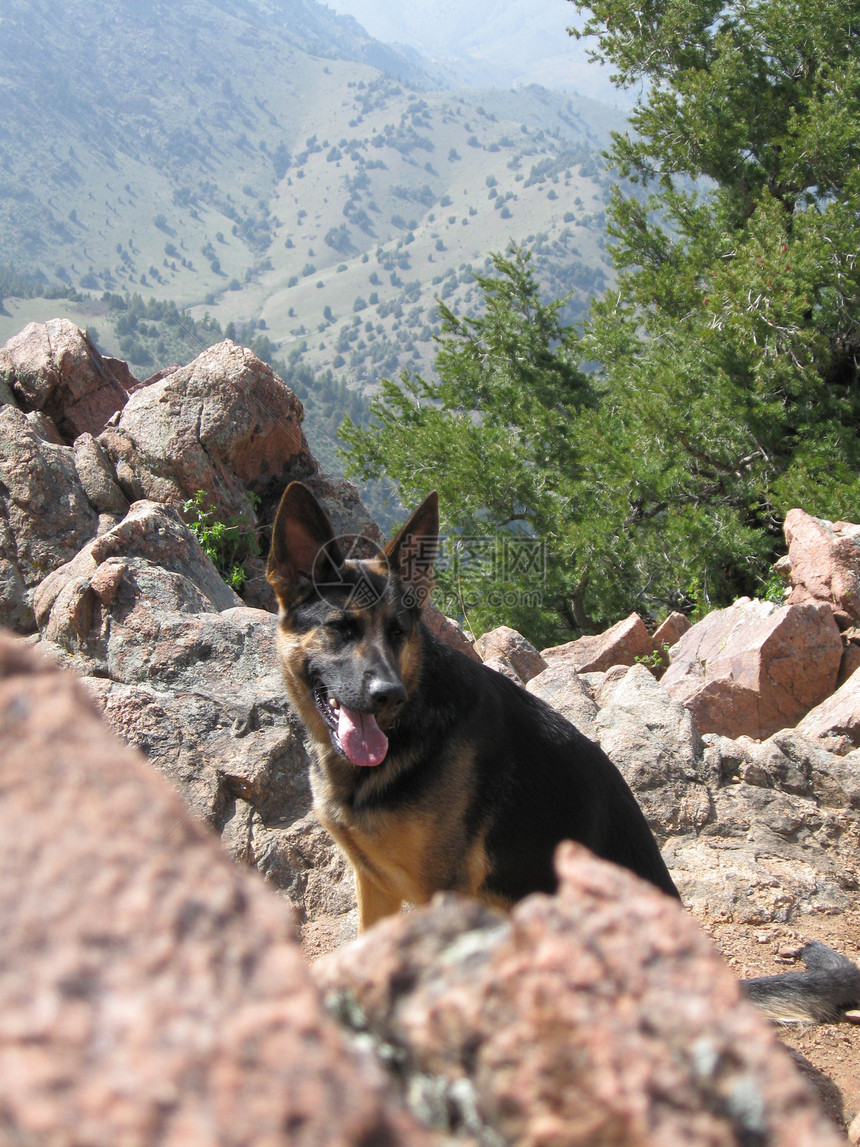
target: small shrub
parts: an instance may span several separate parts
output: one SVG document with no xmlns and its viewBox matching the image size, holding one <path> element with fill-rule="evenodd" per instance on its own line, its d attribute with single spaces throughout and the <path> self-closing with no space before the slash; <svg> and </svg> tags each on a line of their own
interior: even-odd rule
<svg viewBox="0 0 860 1147">
<path fill-rule="evenodd" d="M 260 550 L 256 531 L 237 519 L 227 522 L 220 521 L 216 516 L 216 508 L 210 503 L 207 508 L 204 502 L 205 494 L 199 489 L 194 496 L 183 503 L 183 512 L 189 527 L 221 576 L 237 593 L 241 593 L 247 579 L 244 563 L 248 557 L 259 555 Z"/>
</svg>

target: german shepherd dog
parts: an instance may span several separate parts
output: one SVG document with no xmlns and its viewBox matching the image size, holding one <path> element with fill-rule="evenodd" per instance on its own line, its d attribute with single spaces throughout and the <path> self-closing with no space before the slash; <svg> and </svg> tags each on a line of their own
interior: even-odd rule
<svg viewBox="0 0 860 1147">
<path fill-rule="evenodd" d="M 431 592 L 438 537 L 438 499 L 430 493 L 387 547 L 370 559 L 347 558 L 323 509 L 305 486 L 292 482 L 285 491 L 275 521 L 266 575 L 281 604 L 277 643 L 290 702 L 306 728 L 312 747 L 311 781 L 315 812 L 354 868 L 360 931 L 399 909 L 404 901 L 424 905 L 437 891 L 455 891 L 505 909 L 533 891 L 555 891 L 554 851 L 563 839 L 579 841 L 600 857 L 626 867 L 671 897 L 679 896 L 642 812 L 621 774 L 601 750 L 546 704 L 510 680 L 444 644 L 423 625 L 422 610 Z M 812 945 L 807 947 L 811 972 L 761 980 L 757 1002 L 764 1008 L 779 986 L 786 1003 L 813 994 L 798 982 L 786 995 L 785 981 L 814 976 L 829 961 Z M 833 952 L 841 972 L 840 987 L 824 994 L 830 1011 L 851 1007 L 860 996 L 860 970 Z M 828 967 L 828 985 L 840 973 Z"/>
</svg>

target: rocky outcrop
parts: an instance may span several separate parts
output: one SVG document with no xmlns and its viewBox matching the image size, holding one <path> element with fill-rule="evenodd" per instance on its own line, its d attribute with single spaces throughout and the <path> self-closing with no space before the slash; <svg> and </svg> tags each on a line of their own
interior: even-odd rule
<svg viewBox="0 0 860 1147">
<path fill-rule="evenodd" d="M 100 355 L 88 335 L 66 319 L 55 319 L 43 324 L 32 323 L 0 349 L 0 388 L 5 386 L 12 400 L 25 412 L 39 411 L 52 422 L 64 440 L 69 441 L 84 433 L 99 435 L 111 417 L 125 405 L 128 396 L 127 385 L 137 383 L 128 372 Z"/>
<path fill-rule="evenodd" d="M 855 671 L 836 692 L 807 714 L 799 724 L 799 731 L 833 749 L 837 752 L 844 753 L 860 748 L 860 671 Z"/>
<path fill-rule="evenodd" d="M 0 380 L 0 620 L 74 672 L 115 733 L 147 757 L 154 789 L 136 787 L 140 763 L 112 746 L 85 757 L 82 742 L 97 735 L 79 690 L 58 701 L 56 675 L 30 666 L 19 643 L 0 658 L 15 685 L 0 736 L 10 738 L 21 783 L 0 786 L 0 838 L 10 860 L 0 880 L 3 918 L 22 922 L 1 975 L 0 1056 L 17 1074 L 0 1076 L 0 1123 L 22 1141 L 67 1142 L 53 1127 L 97 1127 L 89 1142 L 195 1142 L 198 1126 L 225 1127 L 224 1142 L 282 1142 L 269 1126 L 287 1127 L 284 1142 L 399 1142 L 407 1123 L 373 1068 L 354 1102 L 336 1031 L 320 1019 L 303 971 L 294 975 L 282 905 L 260 907 L 258 877 L 219 884 L 230 867 L 196 823 L 208 821 L 232 856 L 253 867 L 293 905 L 306 953 L 328 952 L 354 934 L 352 874 L 311 813 L 305 749 L 286 702 L 274 645 L 275 620 L 260 561 L 241 598 L 228 588 L 182 517 L 182 501 L 203 489 L 211 504 L 264 532 L 285 481 L 300 476 L 323 500 L 339 532 L 380 539 L 350 484 L 321 474 L 301 433 L 301 406 L 286 386 L 248 352 L 226 343 L 146 384 L 123 380 L 125 398 L 104 429 L 75 425 L 62 414 L 60 385 L 39 409 L 26 407 L 24 383 L 10 370 Z M 672 915 L 627 877 L 578 858 L 566 865 L 563 897 L 522 906 L 511 926 L 472 907 L 444 905 L 386 925 L 377 948 L 363 939 L 354 963 L 399 1024 L 358 1013 L 358 990 L 340 963 L 334 1006 L 363 1032 L 359 1043 L 391 1061 L 420 1109 L 460 1142 L 753 1142 L 752 1112 L 805 1136 L 817 1118 L 787 1067 L 767 1068 L 759 1028 L 748 1028 L 750 1059 L 725 1050 L 746 1042 L 724 986 L 697 996 L 708 963 Z M 656 678 L 665 647 L 685 626 L 677 616 L 652 636 L 636 614 L 605 635 L 540 655 L 513 631 L 487 639 L 481 648 L 603 746 L 627 778 L 659 840 L 686 904 L 705 917 L 759 924 L 848 907 L 860 881 L 860 773 L 854 677 L 791 726 L 697 729 L 695 693 L 679 697 Z M 784 618 L 808 619 L 792 640 L 758 642 L 759 674 L 795 699 L 816 641 L 846 674 L 845 595 L 758 609 L 763 629 Z M 430 624 L 471 656 L 480 656 L 453 623 L 431 611 Z M 28 960 L 46 1007 L 36 1016 L 19 988 Z M 671 646 L 674 661 L 686 641 L 702 649 L 708 618 Z M 726 646 L 705 660 L 729 659 L 743 683 L 749 662 Z M 757 711 L 793 721 L 783 702 L 759 701 Z M 168 1071 L 148 1065 L 159 1028 Z M 39 1021 L 37 1051 L 24 1053 L 21 1032 Z M 43 845 L 40 824 L 57 816 L 57 844 Z M 276 972 L 282 966 L 293 985 L 289 1015 Z M 642 936 L 644 965 L 631 958 L 632 933 Z M 169 798 L 156 769 L 171 780 L 184 802 Z M 714 1009 L 730 1026 L 709 1028 L 704 1019 Z M 667 1014 L 696 984 L 679 1017 Z M 52 971 L 68 955 L 71 977 Z M 122 1118 L 140 1133 L 114 1133 Z"/>
<path fill-rule="evenodd" d="M 771 602 L 742 599 L 727 609 L 714 611 L 689 630 L 669 652 L 671 663 L 662 680 L 667 691 L 689 707 L 701 732 L 720 732 L 729 736 L 766 737 L 783 728 L 794 726 L 805 714 L 835 691 L 844 648 L 831 608 L 821 601 L 779 607 Z"/>
<path fill-rule="evenodd" d="M 561 886 L 558 897 L 530 896 L 508 918 L 455 899 L 382 923 L 361 940 L 316 964 L 314 974 L 336 1013 L 387 1052 L 413 1108 L 442 1132 L 462 1131 L 492 1143 L 686 1147 L 746 1143 L 818 1147 L 839 1142 L 836 1132 L 808 1105 L 806 1087 L 762 1018 L 740 999 L 737 983 L 681 908 L 623 871 L 597 861 L 581 848 L 568 844 L 559 851 Z"/>
<path fill-rule="evenodd" d="M 811 910 L 840 911 L 850 906 L 860 881 L 860 813 L 855 800 L 860 776 L 860 752 L 841 757 L 827 749 L 827 740 L 815 740 L 794 730 L 782 730 L 763 743 L 748 737 L 733 739 L 712 734 L 700 736 L 689 708 L 671 695 L 644 666 L 616 667 L 603 674 L 577 675 L 560 662 L 533 679 L 527 688 L 553 705 L 602 747 L 626 777 L 655 834 L 685 903 L 704 919 L 729 919 L 755 924 L 794 919 Z"/>
<path fill-rule="evenodd" d="M 301 427 L 302 405 L 271 369 L 249 351 L 227 340 L 202 352 L 189 366 L 177 368 L 133 393 L 113 426 L 108 426 L 99 440 L 115 469 L 120 486 L 130 502 L 144 498 L 180 506 L 200 491 L 222 521 L 235 519 L 252 528 L 258 524 L 249 495 L 276 501 L 291 477 L 309 475 L 314 469 Z"/>
<path fill-rule="evenodd" d="M 813 517 L 801 510 L 793 509 L 786 516 L 784 528 L 788 549 L 787 574 L 790 591 L 788 602 L 792 604 L 810 601 L 821 602 L 832 609 L 841 629 L 860 624 L 860 525 L 843 522 L 831 522 Z"/>
<path fill-rule="evenodd" d="M 329 946 L 355 931 L 354 892 L 347 866 L 311 813 L 306 754 L 285 698 L 274 642 L 275 615 L 248 604 L 275 607 L 259 558 L 241 599 L 228 587 L 181 516 L 182 502 L 202 489 L 221 515 L 241 514 L 263 532 L 287 480 L 301 477 L 324 502 L 338 533 L 381 539 L 351 483 L 323 475 L 309 451 L 301 429 L 302 407 L 289 389 L 249 352 L 227 342 L 211 348 L 186 368 L 172 368 L 151 383 L 139 385 L 104 433 L 79 432 L 67 443 L 44 413 L 25 413 L 14 398 L 21 388 L 13 369 L 0 414 L 0 622 L 22 633 L 36 633 L 51 657 L 75 670 L 114 730 L 175 782 L 192 810 L 215 826 L 233 857 L 253 864 L 292 901 L 303 924 L 308 950 Z M 442 637 L 477 656 L 457 627 L 433 609 L 429 619 Z M 53 367 L 31 355 L 28 371 L 47 376 Z M 106 368 L 95 358 L 92 387 L 97 388 Z M 29 344 L 46 346 L 50 339 L 33 335 Z"/>
<path fill-rule="evenodd" d="M 27 415 L 14 404 L 0 405 L 0 624 L 22 632 L 33 632 L 36 628 L 32 607 L 33 592 L 43 578 L 60 565 L 72 559 L 82 546 L 97 534 L 99 527 L 99 512 L 89 499 L 78 472 L 73 448 L 50 439 L 39 416 Z"/>
<path fill-rule="evenodd" d="M 552 662 L 563 659 L 578 672 L 601 672 L 616 664 L 633 665 L 637 660 L 650 657 L 655 651 L 654 642 L 641 617 L 636 612 L 599 635 L 588 635 L 562 645 L 543 650 L 540 655 Z"/>
<path fill-rule="evenodd" d="M 311 484 L 342 533 L 379 535 L 349 483 L 323 476 L 309 452 L 301 430 L 302 407 L 286 386 L 248 352 L 227 343 L 206 352 L 197 363 L 138 388 L 106 435 L 83 431 L 66 443 L 57 429 L 70 421 L 20 409 L 17 396 L 24 388 L 16 373 L 23 356 L 6 348 L 7 385 L 0 402 L 0 622 L 20 633 L 38 633 L 43 648 L 78 674 L 114 729 L 176 783 L 191 808 L 218 829 L 232 855 L 254 864 L 291 898 L 303 920 L 321 915 L 320 943 L 354 929 L 352 884 L 341 858 L 310 813 L 307 758 L 287 705 L 274 648 L 275 615 L 246 605 L 246 600 L 267 600 L 262 559 L 243 602 L 226 584 L 180 516 L 181 500 L 196 493 L 195 482 L 204 478 L 225 513 L 241 503 L 250 514 L 252 492 L 261 498 L 256 526 L 265 527 L 265 510 L 289 478 L 299 477 Z M 272 453 L 268 473 L 256 484 L 244 485 L 257 449 Z M 34 350 L 27 360 L 28 377 L 49 377 L 54 364 L 46 349 L 41 364 Z M 98 389 L 106 369 L 80 331 L 76 346 L 90 348 L 93 391 Z M 28 334 L 28 347 L 50 346 L 49 331 Z M 163 502 L 136 498 L 149 487 L 165 496 Z M 150 409 L 164 416 L 147 421 L 140 411 Z M 177 418 L 172 438 L 167 409 Z M 81 366 L 74 378 L 85 393 Z M 287 453 L 276 465 L 278 443 Z"/>
<path fill-rule="evenodd" d="M 195 537 L 171 506 L 140 500 L 119 524 L 84 547 L 74 560 L 55 571 L 38 588 L 34 607 L 44 642 L 61 661 L 74 667 L 114 730 L 145 753 L 175 783 L 194 812 L 217 827 L 235 858 L 251 862 L 289 895 L 303 919 L 321 912 L 336 916 L 350 913 L 353 891 L 342 861 L 315 820 L 311 818 L 306 755 L 291 720 L 275 649 L 276 616 L 247 606 L 220 578 Z"/>
<path fill-rule="evenodd" d="M 697 834 L 668 837 L 662 851 L 686 905 L 702 919 L 743 922 L 752 925 L 797 920 L 817 911 L 838 913 L 852 907 L 860 881 L 860 866 L 857 862 L 860 830 L 855 794 L 860 777 L 860 759 L 839 758 L 792 730 L 784 730 L 762 743 L 745 737 L 735 740 L 705 734 L 705 760 L 716 773 L 709 786 L 713 814 Z"/>
<path fill-rule="evenodd" d="M 0 1110 L 5 1143 L 147 1147 L 165 1143 L 194 1147 L 223 1144 L 428 1144 L 434 1143 L 393 1097 L 380 1067 L 354 1049 L 322 1007 L 298 946 L 292 913 L 251 873 L 231 863 L 212 835 L 140 755 L 109 736 L 76 683 L 17 642 L 0 636 L 0 916 Z"/>
</svg>

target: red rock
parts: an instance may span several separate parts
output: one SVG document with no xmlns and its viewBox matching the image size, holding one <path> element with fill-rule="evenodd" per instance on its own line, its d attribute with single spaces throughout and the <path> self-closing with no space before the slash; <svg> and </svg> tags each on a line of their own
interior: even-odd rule
<svg viewBox="0 0 860 1147">
<path fill-rule="evenodd" d="M 672 663 L 661 681 L 669 693 L 689 707 L 700 733 L 716 733 L 733 738 L 744 735 L 763 739 L 783 728 L 793 727 L 803 715 L 834 691 L 842 655 L 842 642 L 830 607 L 818 602 L 778 607 L 772 603 L 743 598 L 727 609 L 712 612 L 688 631 L 672 650 Z"/>
<path fill-rule="evenodd" d="M 303 415 L 301 403 L 281 379 L 250 351 L 227 340 L 202 352 L 194 361 L 137 390 L 130 397 L 116 425 L 108 426 L 98 440 L 116 468 L 119 483 L 130 502 L 144 498 L 180 505 L 200 490 L 223 522 L 237 518 L 253 528 L 257 524 L 247 492 L 278 498 L 290 478 L 313 474 L 314 467 L 301 426 Z"/>
<path fill-rule="evenodd" d="M 657 629 L 653 635 L 653 641 L 656 648 L 661 652 L 665 647 L 672 648 L 680 639 L 691 627 L 691 623 L 688 617 L 682 613 L 676 611 L 671 613 Z"/>
<path fill-rule="evenodd" d="M 211 1146 L 215 1144 L 295 1145 L 426 1144 L 435 1142 L 398 1105 L 374 1062 L 352 1051 L 334 1022 L 325 1013 L 297 946 L 293 914 L 254 875 L 234 865 L 161 776 L 104 730 L 78 685 L 19 643 L 2 636 L 0 643 L 0 916 L 0 1105 L 3 1142 L 102 1147 Z"/>
<path fill-rule="evenodd" d="M 579 846 L 566 844 L 558 851 L 561 886 L 558 897 L 532 896 L 517 906 L 509 920 L 473 903 L 449 899 L 406 916 L 384 921 L 356 942 L 314 965 L 314 974 L 326 993 L 354 998 L 377 1040 L 391 1047 L 413 1094 L 433 1081 L 433 1095 L 485 1141 L 565 1147 L 730 1147 L 742 1142 L 768 1143 L 770 1147 L 836 1147 L 840 1137 L 766 1021 L 741 999 L 737 982 L 681 906 L 649 888 L 622 869 L 598 861 Z"/>
<path fill-rule="evenodd" d="M 565 658 L 579 673 L 604 671 L 615 665 L 633 665 L 637 659 L 651 656 L 654 651 L 654 643 L 641 618 L 636 612 L 599 635 L 583 637 L 559 646 L 540 651 L 549 664 L 557 658 Z"/>
<path fill-rule="evenodd" d="M 547 662 L 542 658 L 537 649 L 526 640 L 520 633 L 508 626 L 501 626 L 481 636 L 476 643 L 477 650 L 484 662 L 497 656 L 508 661 L 518 678 L 523 682 L 527 682 L 547 668 Z"/>
<path fill-rule="evenodd" d="M 842 753 L 860 747 L 860 670 L 856 670 L 840 688 L 804 717 L 798 725 L 798 731 L 808 737 L 820 741 L 833 750 Z"/>
<path fill-rule="evenodd" d="M 841 628 L 860 623 L 860 525 L 816 518 L 798 509 L 793 509 L 786 515 L 784 529 L 789 551 L 791 593 L 787 600 L 791 604 L 813 600 L 832 604 Z"/>
<path fill-rule="evenodd" d="M 65 319 L 55 319 L 43 324 L 31 323 L 0 349 L 0 378 L 6 381 L 21 408 L 26 411 L 43 411 L 54 422 L 68 445 L 82 432 L 99 435 L 113 414 L 124 408 L 128 395 L 123 383 L 132 377 L 127 373 L 123 376 L 100 355 L 87 334 Z"/>
</svg>

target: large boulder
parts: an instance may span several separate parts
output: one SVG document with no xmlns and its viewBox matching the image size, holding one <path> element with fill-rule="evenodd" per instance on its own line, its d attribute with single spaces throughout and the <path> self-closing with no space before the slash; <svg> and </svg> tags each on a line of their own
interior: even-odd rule
<svg viewBox="0 0 860 1147">
<path fill-rule="evenodd" d="M 38 416 L 24 414 L 15 404 L 0 405 L 0 624 L 24 633 L 34 632 L 36 626 L 32 605 L 33 591 L 47 574 L 69 560 L 99 531 L 99 513 L 90 501 L 77 468 L 75 450 L 50 438 Z"/>
<path fill-rule="evenodd" d="M 594 720 L 600 746 L 621 771 L 643 810 L 651 828 L 661 843 L 669 836 L 698 832 L 714 818 L 708 786 L 709 776 L 701 739 L 688 709 L 670 695 L 643 665 L 630 667 L 609 689 L 600 694 L 601 706 Z"/>
<path fill-rule="evenodd" d="M 3 1142 L 91 1147 L 236 1144 L 305 1145 L 429 1144 L 435 1142 L 398 1103 L 378 1066 L 352 1046 L 324 1011 L 296 941 L 293 915 L 253 874 L 234 865 L 175 792 L 142 758 L 106 733 L 79 686 L 17 642 L 2 636 L 0 643 L 0 917 L 0 1106 Z"/>
<path fill-rule="evenodd" d="M 857 858 L 860 838 L 860 752 L 841 759 L 797 730 L 785 729 L 762 742 L 744 736 L 734 740 L 712 734 L 703 736 L 714 814 L 697 836 L 672 836 L 662 850 L 685 904 L 704 921 L 731 920 L 752 925 L 796 920 L 812 912 L 841 912 L 852 906 L 860 880 Z"/>
<path fill-rule="evenodd" d="M 648 632 L 642 619 L 636 612 L 600 634 L 584 636 L 573 641 L 541 651 L 541 655 L 550 663 L 562 659 L 579 673 L 604 671 L 614 665 L 632 665 L 638 660 L 652 657 L 655 650 L 653 639 Z"/>
<path fill-rule="evenodd" d="M 528 682 L 527 691 L 540 698 L 555 709 L 584 735 L 593 741 L 598 742 L 599 736 L 596 724 L 599 707 L 587 682 L 565 659 L 559 659 Z"/>
<path fill-rule="evenodd" d="M 655 647 L 661 654 L 676 644 L 691 627 L 691 622 L 687 616 L 677 611 L 672 611 L 653 633 L 653 640 Z"/>
<path fill-rule="evenodd" d="M 732 737 L 744 735 L 763 739 L 780 729 L 792 726 L 835 689 L 843 653 L 842 641 L 830 606 L 814 602 L 779 607 L 773 603 L 742 598 L 729 608 L 712 612 L 690 629 L 670 651 L 671 663 L 661 682 L 671 695 L 688 706 L 701 733 L 713 732 Z"/>
<path fill-rule="evenodd" d="M 124 381 L 128 382 L 112 361 L 102 357 L 87 334 L 66 319 L 54 319 L 44 323 L 31 323 L 0 349 L 0 384 L 5 384 L 23 411 L 40 411 L 50 418 L 68 445 L 82 433 L 99 435 L 111 417 L 125 405 L 128 395 Z"/>
<path fill-rule="evenodd" d="M 697 832 L 714 817 L 708 787 L 715 778 L 704 755 L 704 747 L 688 708 L 671 697 L 645 666 L 613 667 L 604 674 L 577 674 L 566 658 L 560 658 L 528 683 L 527 690 L 550 704 L 586 736 L 597 743 L 620 770 L 637 799 L 654 834 L 661 843 L 673 835 Z"/>
<path fill-rule="evenodd" d="M 249 495 L 276 501 L 290 477 L 300 477 L 316 472 L 301 426 L 303 415 L 301 403 L 281 379 L 250 351 L 227 340 L 203 351 L 191 364 L 176 368 L 133 393 L 115 424 L 107 427 L 99 440 L 114 465 L 120 485 L 130 501 L 149 499 L 180 506 L 201 491 L 205 505 L 213 507 L 221 521 L 237 520 L 252 528 L 258 523 Z"/>
<path fill-rule="evenodd" d="M 475 648 L 485 663 L 492 658 L 502 658 L 507 661 L 520 681 L 527 683 L 547 668 L 547 664 L 536 648 L 515 630 L 508 626 L 500 626 L 482 635 L 475 644 Z"/>
<path fill-rule="evenodd" d="M 484 1143 L 681 1147 L 766 1143 L 773 1147 L 835 1147 L 841 1140 L 765 1020 L 741 999 L 737 982 L 681 907 L 621 869 L 601 862 L 569 843 L 559 851 L 561 887 L 558 897 L 531 896 L 506 917 L 454 898 L 379 925 L 360 940 L 315 964 L 314 975 L 339 1015 L 385 1050 L 410 1101 L 443 1131 L 463 1130 Z"/>
<path fill-rule="evenodd" d="M 828 741 L 811 739 L 797 730 L 784 729 L 763 742 L 744 736 L 736 740 L 710 733 L 701 738 L 689 709 L 669 694 L 644 666 L 614 667 L 605 673 L 578 675 L 560 660 L 528 683 L 528 691 L 544 698 L 603 748 L 620 769 L 644 811 L 686 905 L 704 920 L 727 919 L 755 924 L 795 920 L 812 911 L 839 912 L 850 906 L 860 881 L 857 859 L 860 837 L 860 749 L 842 758 L 827 750 Z"/>
<path fill-rule="evenodd" d="M 252 864 L 292 899 L 302 919 L 331 918 L 349 933 L 354 930 L 354 890 L 343 859 L 310 812 L 308 761 L 287 701 L 275 645 L 276 617 L 268 612 L 247 608 L 219 576 L 197 540 L 171 506 L 145 501 L 136 503 L 120 523 L 88 544 L 73 560 L 52 573 L 36 590 L 36 611 L 44 648 L 77 671 L 114 731 L 146 753 L 151 762 L 175 783 L 192 809 L 219 830 L 230 853 Z"/>
<path fill-rule="evenodd" d="M 792 589 L 787 601 L 792 604 L 810 601 L 823 602 L 832 607 L 842 629 L 860 624 L 860 525 L 844 522 L 832 522 L 814 517 L 799 509 L 792 509 L 785 517 L 784 530 L 788 546 L 789 584 Z"/>
<path fill-rule="evenodd" d="M 798 730 L 805 735 L 820 741 L 841 754 L 860 748 L 860 670 L 856 670 L 840 688 L 804 717 L 799 723 Z"/>
</svg>

